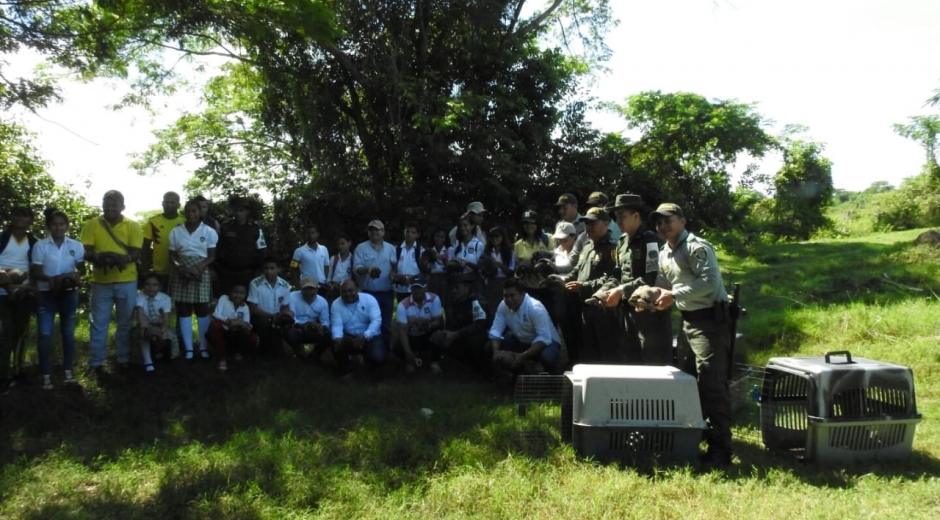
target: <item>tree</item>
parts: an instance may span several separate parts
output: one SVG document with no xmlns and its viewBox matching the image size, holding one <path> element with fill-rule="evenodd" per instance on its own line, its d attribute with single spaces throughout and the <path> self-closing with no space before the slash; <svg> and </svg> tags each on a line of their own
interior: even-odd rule
<svg viewBox="0 0 940 520">
<path fill-rule="evenodd" d="M 825 214 L 825 209 L 832 205 L 835 193 L 831 173 L 831 162 L 821 155 L 824 148 L 822 144 L 800 140 L 793 140 L 786 136 L 783 142 L 784 163 L 773 179 L 774 195 L 772 210 L 773 221 L 771 232 L 778 237 L 791 240 L 807 240 L 816 231 L 829 225 L 829 221 Z"/>
<path fill-rule="evenodd" d="M 940 167 L 937 156 L 938 148 L 938 135 L 940 135 L 940 116 L 934 115 L 928 116 L 913 116 L 909 118 L 910 123 L 905 125 L 897 124 L 893 125 L 894 131 L 903 137 L 914 140 L 924 148 L 926 155 L 924 171 L 933 176 L 940 178 Z"/>
<path fill-rule="evenodd" d="M 554 0 L 530 14 L 525 0 L 477 0 L 462 2 L 431 0 L 359 2 L 340 0 L 322 4 L 329 14 L 315 13 L 323 23 L 300 27 L 293 13 L 267 17 L 262 25 L 253 10 L 271 4 L 257 0 L 250 2 L 195 2 L 146 12 L 147 20 L 169 20 L 175 34 L 199 34 L 232 44 L 234 64 L 225 69 L 226 76 L 213 81 L 203 95 L 209 108 L 201 114 L 188 115 L 158 135 L 159 143 L 140 156 L 137 165 L 143 171 L 184 154 L 193 153 L 207 162 L 197 173 L 204 185 L 231 186 L 244 181 L 269 186 L 281 203 L 291 205 L 295 215 L 353 221 L 369 216 L 428 219 L 428 214 L 453 220 L 468 201 L 484 198 L 514 220 L 529 203 L 553 187 L 566 186 L 575 151 L 587 162 L 597 134 L 587 131 L 583 116 L 587 104 L 575 98 L 581 77 L 589 73 L 591 64 L 605 57 L 602 35 L 612 23 L 607 0 Z M 544 48 L 539 40 L 558 27 L 557 47 Z M 311 2 L 278 2 L 278 9 L 289 10 Z"/>
<path fill-rule="evenodd" d="M 73 223 L 79 223 L 97 213 L 96 209 L 89 206 L 82 197 L 70 187 L 57 184 L 55 180 L 46 170 L 46 163 L 39 155 L 32 143 L 32 135 L 19 125 L 0 121 L 0 222 L 4 225 L 9 222 L 11 210 L 16 207 L 28 206 L 33 209 L 36 215 L 32 231 L 41 236 L 46 234 L 41 216 L 44 208 L 53 207 L 63 210 L 72 219 Z M 73 226 L 71 232 L 76 233 L 80 226 Z"/>
<path fill-rule="evenodd" d="M 775 142 L 762 128 L 767 123 L 750 105 L 721 100 L 709 101 L 697 94 L 650 91 L 629 97 L 625 105 L 608 105 L 625 118 L 629 127 L 641 131 L 641 136 L 630 148 L 630 169 L 634 172 L 643 172 L 655 181 L 648 186 L 650 200 L 672 201 L 682 206 L 687 215 L 698 224 L 727 230 L 743 216 L 735 214 L 729 169 L 742 157 L 760 158 Z M 747 168 L 750 175 L 756 168 L 752 165 Z"/>
</svg>

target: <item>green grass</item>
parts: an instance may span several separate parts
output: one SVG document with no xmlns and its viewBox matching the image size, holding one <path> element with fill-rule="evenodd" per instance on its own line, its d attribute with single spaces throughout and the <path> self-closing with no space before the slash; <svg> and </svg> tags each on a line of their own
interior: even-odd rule
<svg viewBox="0 0 940 520">
<path fill-rule="evenodd" d="M 833 349 L 913 367 L 919 408 L 925 419 L 918 425 L 912 458 L 901 462 L 864 464 L 844 468 L 824 467 L 763 449 L 755 425 L 744 420 L 735 430 L 736 465 L 728 469 L 708 472 L 675 464 L 604 465 L 578 457 L 570 445 L 525 443 L 517 433 L 521 424 L 509 395 L 451 364 L 444 378 L 391 376 L 376 381 L 364 375 L 346 385 L 334 380 L 327 371 L 282 360 L 241 363 L 222 376 L 205 363 L 161 367 L 151 379 L 135 373 L 46 392 L 31 386 L 0 397 L 0 518 L 134 518 L 422 518 L 645 518 L 661 519 L 726 518 L 939 518 L 940 510 L 940 306 L 940 252 L 911 245 L 917 231 L 862 238 L 780 245 L 754 250 L 747 259 L 722 258 L 726 281 L 742 283 L 742 300 L 750 315 L 740 324 L 751 364 L 762 364 L 773 355 L 819 355 Z M 925 290 L 918 292 L 882 282 L 885 272 L 893 282 Z M 429 419 L 420 414 L 421 407 L 435 411 Z"/>
</svg>

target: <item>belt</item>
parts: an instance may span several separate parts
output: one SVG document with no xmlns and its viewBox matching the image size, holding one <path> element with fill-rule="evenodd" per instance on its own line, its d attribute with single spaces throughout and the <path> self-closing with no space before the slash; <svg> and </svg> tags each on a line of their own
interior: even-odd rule
<svg viewBox="0 0 940 520">
<path fill-rule="evenodd" d="M 715 316 L 715 311 L 713 307 L 689 311 L 679 311 L 684 321 L 691 321 L 714 320 Z"/>
</svg>

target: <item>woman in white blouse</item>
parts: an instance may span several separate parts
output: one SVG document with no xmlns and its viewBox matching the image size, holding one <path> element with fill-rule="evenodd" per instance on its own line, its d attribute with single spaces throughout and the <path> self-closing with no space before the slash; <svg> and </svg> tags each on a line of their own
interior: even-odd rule
<svg viewBox="0 0 940 520">
<path fill-rule="evenodd" d="M 54 388 L 51 377 L 51 349 L 55 315 L 59 315 L 63 352 L 64 383 L 74 383 L 75 379 L 72 371 L 75 351 L 76 310 L 78 303 L 80 277 L 85 273 L 84 260 L 84 248 L 80 242 L 66 236 L 69 229 L 69 217 L 58 209 L 47 209 L 44 215 L 49 236 L 37 242 L 33 248 L 30 275 L 36 281 L 39 292 L 38 317 L 38 352 L 44 390 Z"/>
<path fill-rule="evenodd" d="M 185 222 L 174 227 L 170 234 L 170 258 L 171 262 L 170 285 L 170 294 L 175 304 L 184 345 L 186 359 L 194 359 L 192 325 L 192 313 L 196 314 L 200 339 L 201 357 L 208 358 L 206 334 L 209 328 L 209 306 L 211 299 L 211 288 L 208 267 L 215 260 L 218 235 L 215 229 L 205 224 L 201 216 L 198 202 L 191 200 L 186 203 L 184 210 Z"/>
</svg>

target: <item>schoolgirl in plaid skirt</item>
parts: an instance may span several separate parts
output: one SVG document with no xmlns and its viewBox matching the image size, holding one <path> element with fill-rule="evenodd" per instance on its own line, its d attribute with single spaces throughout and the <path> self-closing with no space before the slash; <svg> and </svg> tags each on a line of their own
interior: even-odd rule
<svg viewBox="0 0 940 520">
<path fill-rule="evenodd" d="M 185 349 L 185 359 L 193 359 L 194 355 L 192 328 L 192 313 L 196 314 L 200 339 L 201 357 L 209 358 L 206 336 L 209 327 L 209 306 L 211 299 L 211 287 L 208 266 L 215 260 L 218 235 L 214 229 L 203 222 L 197 201 L 190 200 L 186 203 L 184 211 L 185 222 L 174 227 L 170 234 L 170 256 L 171 262 L 170 285 L 170 293 L 176 305 L 179 323 Z"/>
</svg>

